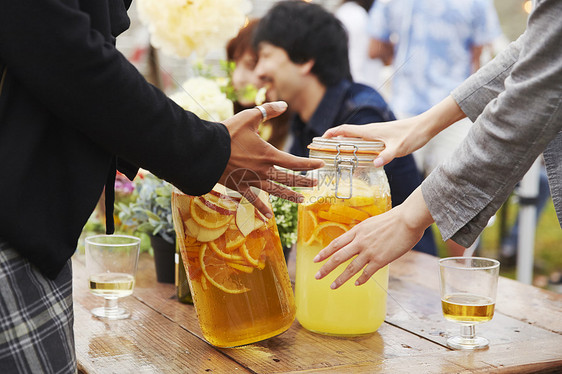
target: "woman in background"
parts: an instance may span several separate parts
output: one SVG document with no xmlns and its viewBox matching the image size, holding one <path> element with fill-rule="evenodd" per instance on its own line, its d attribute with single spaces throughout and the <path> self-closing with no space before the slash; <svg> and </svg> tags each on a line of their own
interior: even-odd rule
<svg viewBox="0 0 562 374">
<path fill-rule="evenodd" d="M 258 104 L 256 101 L 256 95 L 259 90 L 264 87 L 264 83 L 262 82 L 254 71 L 258 58 L 257 53 L 252 46 L 252 38 L 259 19 L 253 19 L 244 27 L 239 32 L 237 36 L 229 41 L 226 48 L 227 56 L 227 61 L 235 63 L 235 67 L 232 73 L 231 77 L 236 97 L 234 104 L 234 114 L 246 109 L 251 108 Z M 289 133 L 289 129 L 290 107 L 289 110 L 278 117 L 270 119 L 262 124 L 259 130 L 260 136 L 277 148 L 283 150 L 291 143 L 288 141 Z M 267 87 L 265 98 L 266 102 L 277 100 L 277 95 L 271 87 Z"/>
</svg>

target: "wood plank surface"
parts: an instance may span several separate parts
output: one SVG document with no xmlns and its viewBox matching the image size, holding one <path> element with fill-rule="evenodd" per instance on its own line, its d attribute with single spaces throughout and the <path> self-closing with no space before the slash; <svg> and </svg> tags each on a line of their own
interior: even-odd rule
<svg viewBox="0 0 562 374">
<path fill-rule="evenodd" d="M 103 305 L 103 298 L 95 296 L 89 293 L 85 268 L 81 260 L 75 261 L 73 263 L 74 279 L 73 291 L 74 302 L 76 351 L 78 359 L 79 372 L 92 373 L 200 373 L 209 372 L 222 373 L 234 370 L 239 373 L 248 372 L 244 368 L 166 316 L 134 297 L 119 298 L 119 304 L 133 313 L 129 319 L 108 321 L 91 316 L 89 309 Z M 155 274 L 153 265 L 151 271 L 146 272 L 140 271 L 139 283 L 134 292 L 138 292 L 146 287 L 156 286 L 155 294 L 161 293 L 167 296 L 174 293 L 174 286 L 156 283 L 154 275 L 152 281 L 141 276 Z M 140 266 L 151 267 L 145 256 Z"/>
<path fill-rule="evenodd" d="M 386 321 L 377 332 L 360 337 L 342 338 L 321 335 L 306 331 L 296 320 L 287 332 L 264 341 L 238 348 L 224 349 L 212 347 L 202 337 L 194 307 L 179 303 L 175 298 L 175 285 L 156 283 L 153 260 L 145 254 L 141 256 L 136 286 L 132 296 L 120 299 L 120 304 L 134 312 L 130 319 L 119 321 L 104 321 L 91 316 L 89 309 L 102 304 L 103 299 L 89 294 L 83 261 L 78 255 L 74 260 L 75 332 L 79 370 L 89 373 L 131 373 L 135 372 L 166 373 L 236 372 L 271 373 L 388 373 L 430 372 L 435 373 L 503 372 L 510 373 L 549 372 L 562 372 L 562 296 L 507 280 L 501 279 L 500 284 L 497 311 L 491 322 L 477 326 L 477 332 L 491 341 L 489 349 L 473 352 L 454 351 L 446 347 L 446 337 L 459 331 L 459 326 L 445 320 L 441 312 L 436 258 L 418 253 L 409 253 L 391 265 Z"/>
</svg>

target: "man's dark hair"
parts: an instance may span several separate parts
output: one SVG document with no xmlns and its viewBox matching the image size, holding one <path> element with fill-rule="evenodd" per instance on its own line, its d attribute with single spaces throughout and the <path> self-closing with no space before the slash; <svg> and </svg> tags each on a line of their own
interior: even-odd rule
<svg viewBox="0 0 562 374">
<path fill-rule="evenodd" d="M 354 2 L 361 6 L 362 7 L 363 7 L 368 13 L 371 8 L 374 2 L 374 0 L 343 0 L 343 3 L 350 2 Z"/>
<path fill-rule="evenodd" d="M 257 51 L 260 42 L 267 42 L 286 51 L 291 61 L 297 64 L 301 64 L 312 60 L 316 61 L 311 71 L 325 86 L 331 86 L 344 79 L 351 79 L 348 54 L 348 41 L 346 32 L 340 21 L 332 14 L 319 5 L 298 1 L 281 1 L 273 6 L 261 20 L 255 32 L 253 44 Z"/>
</svg>

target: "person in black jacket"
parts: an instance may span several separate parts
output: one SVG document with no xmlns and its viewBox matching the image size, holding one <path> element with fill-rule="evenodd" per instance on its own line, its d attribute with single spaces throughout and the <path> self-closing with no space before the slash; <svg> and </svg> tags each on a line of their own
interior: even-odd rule
<svg viewBox="0 0 562 374">
<path fill-rule="evenodd" d="M 206 193 L 219 181 L 254 200 L 250 185 L 297 200 L 299 195 L 271 181 L 289 181 L 287 174 L 274 170 L 274 165 L 292 169 L 307 170 L 321 166 L 318 162 L 292 156 L 277 150 L 258 137 L 256 130 L 262 116 L 261 111 L 249 109 L 219 124 L 202 120 L 173 103 L 165 94 L 149 84 L 115 47 L 115 37 L 128 28 L 129 22 L 126 12 L 131 0 L 0 0 L 0 308 L 0 372 L 76 372 L 73 341 L 72 286 L 70 257 L 74 253 L 81 230 L 95 206 L 105 185 L 108 211 L 107 232 L 112 233 L 113 186 L 116 168 L 132 179 L 139 167 L 145 168 L 192 196 Z M 267 117 L 275 117 L 286 109 L 285 103 L 263 104 Z M 258 198 L 254 205 L 264 213 L 272 213 Z M 310 184 L 308 180 L 295 176 L 290 184 Z"/>
</svg>

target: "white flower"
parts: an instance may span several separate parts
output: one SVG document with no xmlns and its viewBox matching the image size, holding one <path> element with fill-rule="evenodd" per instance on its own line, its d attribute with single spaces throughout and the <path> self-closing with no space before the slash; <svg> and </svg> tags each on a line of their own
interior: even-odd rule
<svg viewBox="0 0 562 374">
<path fill-rule="evenodd" d="M 151 35 L 151 42 L 154 47 L 161 49 L 164 53 L 182 57 L 189 57 L 194 51 L 202 57 L 211 50 L 224 48 L 228 40 L 236 36 L 239 30 L 244 24 L 246 20 L 246 15 L 251 9 L 251 4 L 249 0 L 137 0 L 137 7 L 140 20 L 147 26 Z"/>
<path fill-rule="evenodd" d="M 214 121 L 222 121 L 233 116 L 233 104 L 220 89 L 219 85 L 213 80 L 202 77 L 195 77 L 189 79 L 182 84 L 181 90 L 174 94 L 170 95 L 171 99 L 183 108 L 194 113 L 199 117 L 205 120 Z"/>
</svg>

